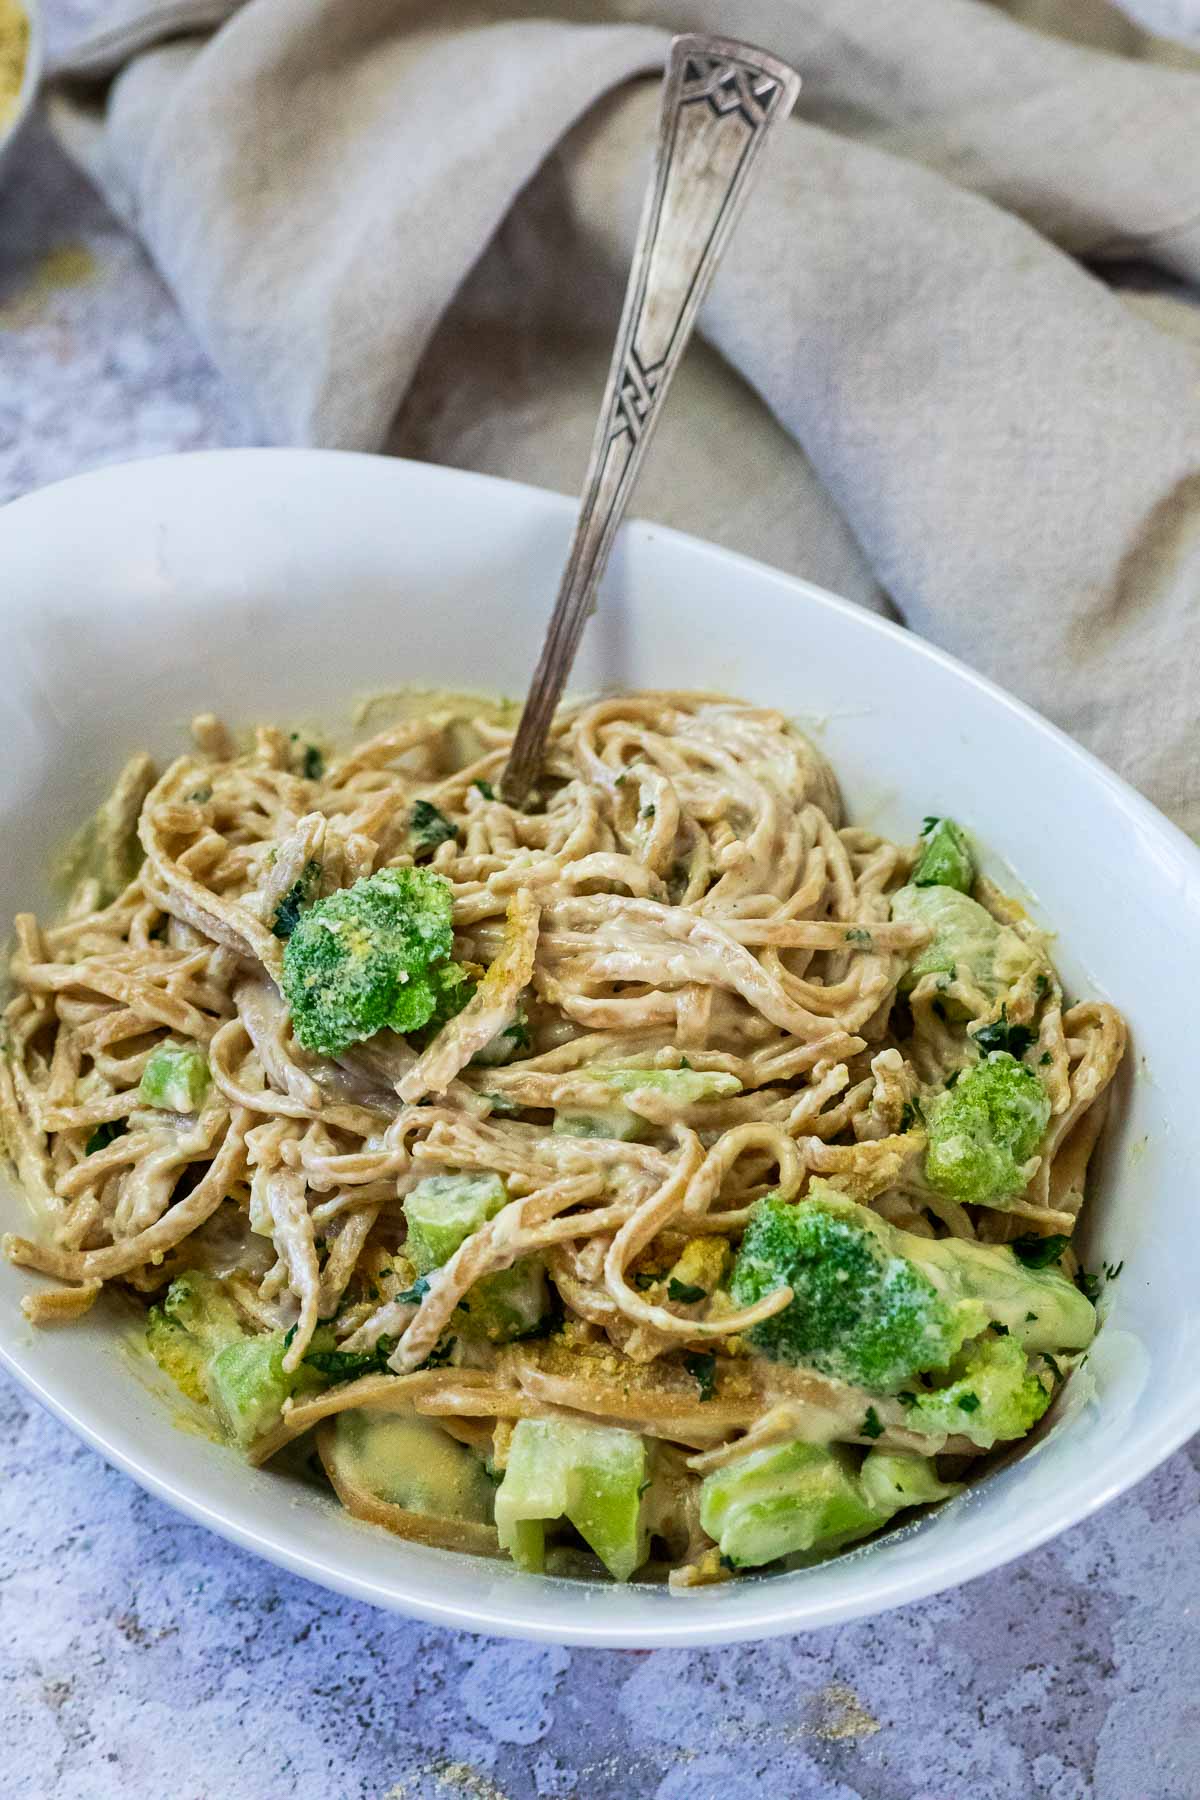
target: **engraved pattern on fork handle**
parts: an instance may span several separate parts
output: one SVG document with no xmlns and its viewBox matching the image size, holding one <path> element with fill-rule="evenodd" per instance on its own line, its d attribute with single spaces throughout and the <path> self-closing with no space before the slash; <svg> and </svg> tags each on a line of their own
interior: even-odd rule
<svg viewBox="0 0 1200 1800">
<path fill-rule="evenodd" d="M 655 168 L 642 212 L 625 300 L 594 440 L 578 519 L 556 602 L 501 786 L 502 797 L 514 806 L 524 802 L 540 774 L 546 737 L 588 617 L 595 608 L 596 590 L 648 444 L 701 303 L 749 189 L 749 177 L 766 138 L 792 110 L 801 83 L 795 71 L 767 53 L 731 40 L 684 34 L 671 43 L 663 92 Z"/>
</svg>

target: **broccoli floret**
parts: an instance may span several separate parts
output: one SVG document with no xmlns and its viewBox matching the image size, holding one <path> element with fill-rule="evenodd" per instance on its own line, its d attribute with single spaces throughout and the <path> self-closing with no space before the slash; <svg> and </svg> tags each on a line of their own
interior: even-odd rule
<svg viewBox="0 0 1200 1800">
<path fill-rule="evenodd" d="M 998 1441 L 1022 1438 L 1041 1417 L 1050 1403 L 1051 1391 L 1028 1368 L 1026 1351 L 1015 1337 L 985 1338 L 951 1367 L 951 1379 L 945 1386 L 919 1393 L 916 1404 L 909 1409 L 906 1424 L 918 1433 L 964 1435 L 980 1448 L 989 1449 Z"/>
<path fill-rule="evenodd" d="M 648 1485 L 646 1448 L 642 1437 L 630 1431 L 560 1419 L 522 1419 L 514 1429 L 503 1480 L 495 1498 L 495 1517 L 500 1543 L 522 1568 L 539 1572 L 545 1564 L 545 1525 L 563 1518 L 569 1520 L 618 1582 L 629 1579 L 645 1558 L 647 1546 L 642 1497 Z"/>
<path fill-rule="evenodd" d="M 950 1497 L 960 1489 L 940 1482 L 929 1460 L 907 1453 L 870 1452 L 860 1466 L 855 1452 L 840 1445 L 825 1446 L 796 1440 L 742 1456 L 706 1477 L 701 1486 L 700 1520 L 704 1530 L 718 1542 L 722 1556 L 736 1567 L 757 1566 L 797 1553 L 825 1555 L 876 1530 L 904 1508 Z"/>
<path fill-rule="evenodd" d="M 756 1205 L 734 1268 L 730 1291 L 737 1304 L 748 1304 L 784 1285 L 791 1286 L 795 1297 L 789 1307 L 745 1334 L 751 1346 L 772 1359 L 805 1366 L 885 1395 L 912 1386 L 916 1374 L 948 1368 L 964 1344 L 991 1324 L 1002 1325 L 1024 1350 L 1083 1350 L 1095 1333 L 1095 1311 L 1089 1301 L 1055 1269 L 1026 1269 L 1008 1247 L 950 1238 L 928 1239 L 896 1229 L 868 1209 L 845 1199 L 826 1184 L 814 1181 L 808 1199 L 794 1205 L 768 1195 Z"/>
<path fill-rule="evenodd" d="M 974 861 L 969 844 L 961 828 L 951 819 L 931 817 L 924 821 L 922 832 L 923 850 L 912 872 L 911 881 L 915 887 L 938 885 L 969 893 L 975 874 Z"/>
<path fill-rule="evenodd" d="M 931 940 L 915 957 L 898 984 L 902 992 L 909 992 L 922 977 L 930 974 L 969 980 L 992 1000 L 1012 986 L 1037 961 L 1034 952 L 1010 927 L 1000 925 L 987 910 L 968 895 L 948 885 L 908 886 L 900 888 L 892 897 L 891 912 L 894 921 L 922 926 L 934 932 Z"/>
<path fill-rule="evenodd" d="M 792 1287 L 794 1299 L 783 1311 L 747 1332 L 748 1343 L 771 1359 L 801 1365 L 881 1394 L 901 1390 L 919 1371 L 946 1368 L 965 1340 L 983 1330 L 988 1318 L 978 1302 L 943 1295 L 917 1264 L 892 1244 L 884 1222 L 823 1183 L 813 1183 L 809 1198 L 795 1205 L 770 1194 L 757 1203 L 736 1260 L 730 1291 L 738 1305 L 749 1305 L 784 1285 Z"/>
<path fill-rule="evenodd" d="M 211 1081 L 208 1063 L 203 1051 L 193 1043 L 180 1044 L 169 1040 L 158 1045 L 152 1052 L 144 1070 L 139 1087 L 139 1097 L 143 1103 L 156 1108 L 183 1113 L 198 1112 L 202 1106 Z"/>
<path fill-rule="evenodd" d="M 211 1402 L 231 1438 L 244 1450 L 277 1422 L 284 1400 L 300 1391 L 324 1385 L 323 1377 L 315 1370 L 303 1369 L 290 1376 L 281 1368 L 286 1346 L 283 1332 L 251 1335 L 219 1280 L 191 1270 L 173 1280 L 162 1304 L 149 1310 L 146 1331 L 147 1347 L 157 1363 L 192 1400 Z"/>
<path fill-rule="evenodd" d="M 387 868 L 317 902 L 300 917 L 284 949 L 281 984 L 291 1009 L 296 1036 L 306 1049 L 329 1057 L 387 1027 L 404 1034 L 426 1024 L 436 1013 L 442 988 L 436 973 L 450 957 L 452 900 L 449 884 L 435 872 L 413 868 Z"/>
<path fill-rule="evenodd" d="M 1002 1205 L 1007 1198 L 1020 1194 L 1028 1180 L 1026 1165 L 1037 1149 L 1050 1117 L 1051 1101 L 1035 1072 L 1006 1052 L 998 1050 L 962 1075 L 954 1087 L 926 1105 L 928 1142 L 924 1173 L 931 1187 L 959 1203 Z"/>
<path fill-rule="evenodd" d="M 624 1067 L 585 1066 L 578 1073 L 614 1089 L 618 1095 L 648 1088 L 661 1093 L 679 1107 L 741 1092 L 741 1082 L 728 1073 L 691 1070 Z M 553 1131 L 563 1135 L 612 1138 L 624 1141 L 635 1141 L 648 1133 L 648 1123 L 629 1109 L 619 1098 L 611 1106 L 585 1113 L 564 1111 L 556 1115 Z"/>
</svg>

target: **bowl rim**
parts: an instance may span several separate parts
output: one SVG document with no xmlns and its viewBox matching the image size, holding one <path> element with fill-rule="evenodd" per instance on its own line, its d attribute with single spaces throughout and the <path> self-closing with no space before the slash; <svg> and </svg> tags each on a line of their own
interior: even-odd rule
<svg viewBox="0 0 1200 1800">
<path fill-rule="evenodd" d="M 41 81 L 44 67 L 44 23 L 41 0 L 18 0 L 28 22 L 28 36 L 24 69 L 15 107 L 9 118 L 0 130 L 0 155 L 12 145 L 31 113 Z"/>
<path fill-rule="evenodd" d="M 732 1643 L 845 1623 L 931 1596 L 996 1569 L 1036 1549 L 1133 1487 L 1200 1429 L 1200 1378 L 1165 1395 L 1156 1420 L 1135 1450 L 1068 1484 L 1068 1505 L 1038 1521 L 891 1575 L 880 1573 L 872 1588 L 811 1603 L 800 1618 L 791 1584 L 764 1579 L 753 1584 L 755 1604 L 744 1604 L 735 1618 L 697 1617 L 684 1597 L 675 1617 L 646 1618 L 634 1624 L 588 1619 L 584 1608 L 572 1608 L 560 1623 L 521 1605 L 515 1583 L 511 1598 L 482 1596 L 468 1604 L 406 1593 L 402 1561 L 376 1580 L 295 1545 L 276 1519 L 261 1530 L 153 1465 L 137 1449 L 136 1432 L 104 1432 L 77 1411 L 71 1398 L 48 1386 L 10 1333 L 0 1336 L 0 1364 L 52 1413 L 107 1460 L 182 1514 L 264 1559 L 344 1595 L 441 1626 L 548 1643 L 597 1648 L 647 1648 Z M 1131 823 L 1155 836 L 1176 870 L 1200 889 L 1200 848 L 1145 798 L 1067 734 L 993 682 L 910 630 L 796 576 L 694 536 L 650 521 L 631 519 L 621 530 L 627 540 L 664 540 L 715 559 L 735 579 L 743 572 L 768 575 L 819 608 L 853 622 L 856 629 L 907 645 L 907 653 L 933 663 L 1022 722 L 1025 728 L 1075 763 Z M 138 480 L 138 471 L 176 467 L 185 472 L 214 461 L 272 468 L 290 462 L 361 467 L 368 479 L 418 480 L 436 487 L 508 493 L 516 505 L 538 505 L 568 526 L 576 512 L 573 498 L 525 483 L 448 467 L 352 451 L 256 447 L 205 450 L 134 459 L 86 471 L 20 497 L 0 509 L 0 542 L 9 518 L 57 508 L 63 495 Z"/>
</svg>

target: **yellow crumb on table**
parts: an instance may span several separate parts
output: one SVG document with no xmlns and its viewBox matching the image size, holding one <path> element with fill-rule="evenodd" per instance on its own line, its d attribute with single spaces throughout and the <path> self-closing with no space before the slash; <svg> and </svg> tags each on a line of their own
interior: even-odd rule
<svg viewBox="0 0 1200 1800">
<path fill-rule="evenodd" d="M 0 130 L 4 127 L 14 111 L 23 80 L 29 39 L 29 22 L 23 7 L 15 0 L 0 0 Z"/>
</svg>

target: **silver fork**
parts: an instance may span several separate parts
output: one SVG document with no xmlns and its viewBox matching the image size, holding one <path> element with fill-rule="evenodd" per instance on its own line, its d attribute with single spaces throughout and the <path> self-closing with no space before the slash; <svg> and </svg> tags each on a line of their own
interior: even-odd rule
<svg viewBox="0 0 1200 1800">
<path fill-rule="evenodd" d="M 643 207 L 627 290 L 575 529 L 559 591 L 500 788 L 508 804 L 522 805 L 538 780 L 548 732 L 588 617 L 595 608 L 596 590 L 672 378 L 684 353 L 697 313 L 748 192 L 752 170 L 769 135 L 789 115 L 799 91 L 800 77 L 784 62 L 750 45 L 706 35 L 681 35 L 670 46 L 661 110 L 656 161 Z"/>
</svg>

